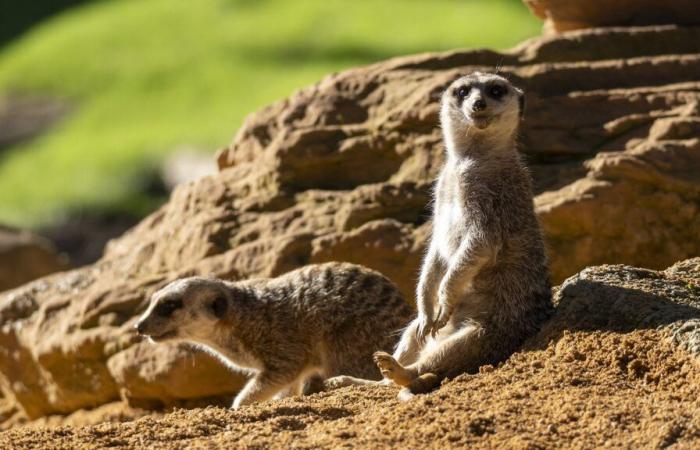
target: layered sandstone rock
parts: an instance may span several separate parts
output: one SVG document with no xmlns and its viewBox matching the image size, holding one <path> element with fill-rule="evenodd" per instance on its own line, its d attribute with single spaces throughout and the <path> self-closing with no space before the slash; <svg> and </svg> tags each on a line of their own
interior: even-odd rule
<svg viewBox="0 0 700 450">
<path fill-rule="evenodd" d="M 304 264 L 339 259 L 364 264 L 390 276 L 410 299 L 428 234 L 430 188 L 442 160 L 438 115 L 438 95 L 459 73 L 496 68 L 527 91 L 526 117 L 519 140 L 535 179 L 537 209 L 547 236 L 555 282 L 595 263 L 626 263 L 655 269 L 699 253 L 700 143 L 698 136 L 700 88 L 700 28 L 661 27 L 590 30 L 530 41 L 508 53 L 461 51 L 400 58 L 334 75 L 248 117 L 231 146 L 218 154 L 220 173 L 177 188 L 166 205 L 107 247 L 104 257 L 94 265 L 37 281 L 0 297 L 0 384 L 7 400 L 30 418 L 100 405 L 123 397 L 135 405 L 174 404 L 202 397 L 230 396 L 240 379 L 227 381 L 224 369 L 204 355 L 173 346 L 148 346 L 135 339 L 132 326 L 153 292 L 173 278 L 194 274 L 209 274 L 233 279 L 276 275 Z"/>
</svg>

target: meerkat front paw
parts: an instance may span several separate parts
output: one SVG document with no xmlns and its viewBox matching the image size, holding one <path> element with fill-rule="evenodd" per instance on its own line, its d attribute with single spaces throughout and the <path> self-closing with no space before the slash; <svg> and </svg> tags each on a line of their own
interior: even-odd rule
<svg viewBox="0 0 700 450">
<path fill-rule="evenodd" d="M 373 358 L 383 376 L 397 384 L 404 387 L 409 386 L 414 377 L 412 373 L 395 360 L 390 354 L 381 351 L 374 353 Z"/>
<path fill-rule="evenodd" d="M 437 317 L 433 323 L 431 330 L 431 334 L 434 336 L 447 324 L 453 313 L 454 309 L 451 305 L 447 304 L 441 303 L 438 312 Z"/>
<path fill-rule="evenodd" d="M 424 343 L 431 332 L 434 325 L 434 321 L 432 318 L 425 315 L 419 315 L 418 322 L 416 329 L 416 338 L 419 342 Z"/>
</svg>

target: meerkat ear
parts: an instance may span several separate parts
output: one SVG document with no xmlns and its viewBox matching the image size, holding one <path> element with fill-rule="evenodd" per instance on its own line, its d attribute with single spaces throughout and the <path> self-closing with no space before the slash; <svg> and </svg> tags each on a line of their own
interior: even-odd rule
<svg viewBox="0 0 700 450">
<path fill-rule="evenodd" d="M 524 94 L 522 91 L 518 91 L 519 112 L 519 116 L 522 118 L 524 116 L 525 106 L 525 99 Z"/>
<path fill-rule="evenodd" d="M 223 296 L 218 296 L 210 303 L 209 307 L 212 312 L 214 316 L 220 319 L 224 317 L 226 313 L 228 307 L 228 303 L 227 299 Z"/>
</svg>

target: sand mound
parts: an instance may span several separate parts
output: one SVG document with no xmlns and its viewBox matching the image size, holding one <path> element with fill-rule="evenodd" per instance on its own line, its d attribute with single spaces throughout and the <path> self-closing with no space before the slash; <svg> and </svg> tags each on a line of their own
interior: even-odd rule
<svg viewBox="0 0 700 450">
<path fill-rule="evenodd" d="M 247 407 L 235 411 L 213 406 L 148 416 L 131 421 L 84 426 L 24 427 L 12 429 L 0 435 L 0 448 L 74 448 L 78 447 L 173 448 L 212 446 L 250 448 L 327 448 L 346 447 L 369 448 L 462 448 L 466 446 L 508 448 L 630 447 L 635 448 L 697 448 L 700 444 L 700 373 L 698 366 L 700 327 L 700 257 L 659 272 L 625 266 L 603 266 L 587 269 L 568 280 L 556 291 L 557 313 L 537 335 L 500 367 L 483 366 L 479 373 L 447 380 L 439 390 L 404 403 L 397 400 L 395 387 L 352 388 Z M 143 412 L 114 410 L 103 406 L 96 414 L 114 420 L 126 420 Z M 97 419 L 73 414 L 66 423 Z M 58 419 L 37 424 L 57 425 Z"/>
<path fill-rule="evenodd" d="M 147 417 L 125 423 L 106 423 L 94 426 L 10 430 L 0 437 L 2 448 L 74 448 L 79 446 L 135 448 L 176 448 L 211 445 L 248 448 L 305 448 L 353 446 L 359 448 L 412 448 L 419 447 L 442 448 L 470 446 L 512 448 L 546 448 L 584 446 L 645 447 L 662 448 L 672 444 L 693 447 L 700 445 L 700 377 L 696 363 L 669 343 L 659 343 L 658 331 L 641 330 L 626 333 L 603 331 L 567 333 L 543 347 L 518 353 L 499 369 L 485 368 L 478 375 L 464 375 L 446 383 L 436 392 L 405 402 L 396 401 L 396 389 L 387 387 L 365 388 L 347 388 L 302 399 L 297 398 L 245 408 L 235 412 L 219 407 L 177 411 L 158 418 Z"/>
</svg>

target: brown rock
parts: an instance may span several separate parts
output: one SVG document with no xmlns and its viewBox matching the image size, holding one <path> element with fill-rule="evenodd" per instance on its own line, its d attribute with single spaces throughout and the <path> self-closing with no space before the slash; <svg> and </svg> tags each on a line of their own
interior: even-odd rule
<svg viewBox="0 0 700 450">
<path fill-rule="evenodd" d="M 186 400 L 207 397 L 228 397 L 229 406 L 234 394 L 242 387 L 245 377 L 240 374 L 234 374 L 211 355 L 184 345 L 154 345 L 145 341 L 118 353 L 108 360 L 107 365 L 110 373 L 121 389 L 121 395 L 130 405 L 152 408 L 182 404 Z"/>
<path fill-rule="evenodd" d="M 590 267 L 569 278 L 558 288 L 555 301 L 557 307 L 555 315 L 531 341 L 529 345 L 541 346 L 565 333 L 596 330 L 611 331 L 621 333 L 649 329 L 655 330 L 661 339 L 670 339 L 700 363 L 700 258 L 693 258 L 675 264 L 663 271 L 658 271 L 621 265 L 606 265 Z"/>
<path fill-rule="evenodd" d="M 648 267 L 673 264 L 677 256 L 699 254 L 700 226 L 700 174 L 696 171 L 700 166 L 700 138 L 687 140 L 667 132 L 671 126 L 680 129 L 698 123 L 697 119 L 657 119 L 647 138 L 623 151 L 601 153 L 584 164 L 588 171 L 587 176 L 556 192 L 543 193 L 536 200 L 537 209 L 551 247 L 556 248 L 550 255 L 555 280 L 568 275 L 567 269 L 572 266 L 582 267 L 592 263 L 598 264 L 611 261 L 637 261 Z"/>
<path fill-rule="evenodd" d="M 503 55 L 488 51 L 462 51 L 406 57 L 336 74 L 248 117 L 231 146 L 218 154 L 219 173 L 176 188 L 168 203 L 111 244 L 97 264 L 29 284 L 0 297 L 0 386 L 7 400 L 31 418 L 108 403 L 123 396 L 138 404 L 177 404 L 179 400 L 229 395 L 236 381 L 223 382 L 227 375 L 218 369 L 201 369 L 187 364 L 192 355 L 174 347 L 142 346 L 131 329 L 153 291 L 175 277 L 204 273 L 232 279 L 276 275 L 307 263 L 341 259 L 359 263 L 386 273 L 410 299 L 429 228 L 429 190 L 443 157 L 437 120 L 439 92 L 459 73 L 497 67 L 527 91 L 526 119 L 521 130 L 522 151 L 535 177 L 537 209 L 546 232 L 556 283 L 593 263 L 624 263 L 656 269 L 700 253 L 697 212 L 700 196 L 698 133 L 700 94 L 700 28 L 659 27 L 597 29 L 532 40 Z M 167 386 L 196 376 L 199 382 Z"/>
<path fill-rule="evenodd" d="M 4 291 L 60 270 L 65 270 L 68 266 L 66 258 L 59 255 L 49 241 L 27 231 L 18 230 L 0 225 L 0 291 Z"/>
<path fill-rule="evenodd" d="M 523 0 L 534 14 L 545 21 L 544 29 L 546 33 L 554 33 L 585 28 L 619 26 L 676 24 L 683 25 L 700 25 L 700 8 L 695 0 L 617 0 L 612 2 L 607 0 L 589 0 L 585 1 L 569 0 Z"/>
</svg>

